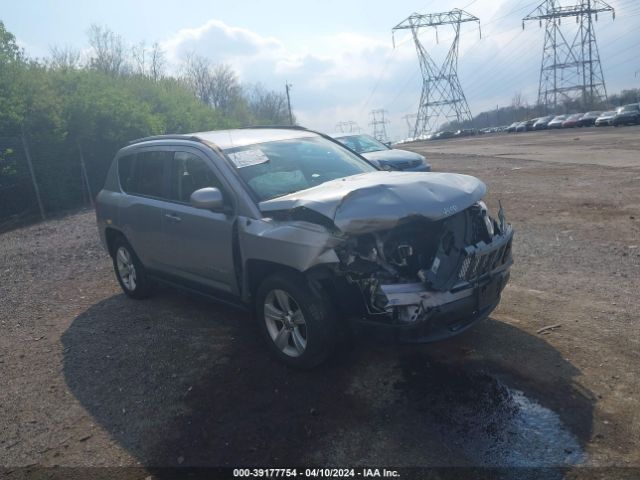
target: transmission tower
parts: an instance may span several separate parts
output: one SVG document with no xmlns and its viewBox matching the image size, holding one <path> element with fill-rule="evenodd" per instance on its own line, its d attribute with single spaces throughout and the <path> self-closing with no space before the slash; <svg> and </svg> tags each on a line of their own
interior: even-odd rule
<svg viewBox="0 0 640 480">
<path fill-rule="evenodd" d="M 406 121 L 407 127 L 407 138 L 411 138 L 415 130 L 415 125 L 417 117 L 417 114 L 408 114 L 402 117 L 402 119 Z"/>
<path fill-rule="evenodd" d="M 539 84 L 538 104 L 544 105 L 547 111 L 556 109 L 562 102 L 579 100 L 586 110 L 607 102 L 607 93 L 594 30 L 593 20 L 598 20 L 598 13 L 611 12 L 615 20 L 615 9 L 601 0 L 580 0 L 573 6 L 561 6 L 559 0 L 546 0 L 531 13 L 523 19 L 523 29 L 527 21 L 537 20 L 541 26 L 545 21 L 545 36 Z M 567 17 L 575 17 L 577 25 L 577 32 L 568 36 L 561 28 L 561 20 Z"/>
<path fill-rule="evenodd" d="M 460 9 L 455 9 L 448 12 L 429 14 L 422 14 L 414 13 L 394 27 L 392 31 L 392 37 L 399 30 L 411 30 L 413 39 L 419 60 L 423 81 L 422 91 L 413 133 L 413 137 L 438 129 L 442 124 L 454 121 L 459 123 L 472 119 L 471 113 L 457 75 L 458 51 L 461 24 L 468 22 L 481 22 L 478 18 Z M 435 28 L 437 37 L 437 26 L 449 26 L 453 28 L 454 36 L 446 57 L 441 66 L 437 65 L 419 38 L 420 29 L 426 27 Z"/>
<path fill-rule="evenodd" d="M 336 124 L 335 128 L 336 132 L 345 133 L 360 133 L 361 129 L 355 121 L 350 120 L 348 121 L 341 121 Z"/>
<path fill-rule="evenodd" d="M 369 125 L 373 126 L 373 135 L 378 141 L 385 142 L 389 141 L 386 129 L 386 125 L 390 122 L 385 118 L 386 110 L 381 109 L 371 110 L 370 115 L 372 116 L 372 120 Z"/>
</svg>

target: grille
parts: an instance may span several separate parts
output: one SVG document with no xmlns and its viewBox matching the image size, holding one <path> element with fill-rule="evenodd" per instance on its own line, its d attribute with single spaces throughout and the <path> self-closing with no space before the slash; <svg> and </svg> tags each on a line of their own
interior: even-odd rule
<svg viewBox="0 0 640 480">
<path fill-rule="evenodd" d="M 420 160 L 406 160 L 408 161 L 404 161 L 396 162 L 396 164 L 395 164 L 398 169 L 402 170 L 419 166 L 421 162 Z"/>
<path fill-rule="evenodd" d="M 458 277 L 462 280 L 469 281 L 488 273 L 509 261 L 511 248 L 511 239 L 509 242 L 497 249 L 489 250 L 485 252 L 479 251 L 475 246 L 465 248 L 465 257 L 460 267 Z"/>
</svg>

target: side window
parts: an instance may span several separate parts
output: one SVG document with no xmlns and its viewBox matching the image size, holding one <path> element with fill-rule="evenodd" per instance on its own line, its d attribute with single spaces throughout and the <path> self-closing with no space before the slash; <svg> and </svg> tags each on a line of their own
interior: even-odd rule
<svg viewBox="0 0 640 480">
<path fill-rule="evenodd" d="M 171 160 L 172 152 L 166 151 L 148 151 L 138 153 L 135 162 L 133 180 L 129 186 L 132 193 L 136 193 L 141 195 L 164 198 L 164 170 L 167 163 Z"/>
<path fill-rule="evenodd" d="M 118 174 L 120 182 L 122 188 L 125 192 L 130 193 L 131 191 L 131 186 L 133 182 L 134 166 L 135 158 L 135 154 L 124 156 L 118 159 Z"/>
<path fill-rule="evenodd" d="M 196 190 L 207 187 L 214 187 L 224 191 L 219 181 L 212 170 L 208 167 L 204 160 L 197 156 L 187 152 L 176 152 L 172 163 L 170 179 L 171 185 L 171 199 L 189 204 L 191 195 Z"/>
</svg>

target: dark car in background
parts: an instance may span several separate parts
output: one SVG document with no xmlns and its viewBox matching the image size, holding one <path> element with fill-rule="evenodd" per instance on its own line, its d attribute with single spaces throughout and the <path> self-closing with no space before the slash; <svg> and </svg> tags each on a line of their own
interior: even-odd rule
<svg viewBox="0 0 640 480">
<path fill-rule="evenodd" d="M 603 113 L 600 111 L 592 111 L 585 113 L 578 121 L 576 126 L 580 127 L 594 126 L 596 119 Z"/>
<path fill-rule="evenodd" d="M 457 131 L 453 134 L 457 137 L 474 136 L 479 134 L 480 132 L 476 129 L 461 129 Z"/>
<path fill-rule="evenodd" d="M 547 128 L 550 129 L 555 129 L 562 128 L 563 123 L 568 117 L 568 115 L 560 115 L 556 116 L 548 123 Z"/>
<path fill-rule="evenodd" d="M 535 122 L 539 120 L 539 118 L 534 118 L 521 122 L 516 128 L 516 132 L 525 132 L 533 130 L 533 126 Z"/>
<path fill-rule="evenodd" d="M 370 136 L 365 134 L 343 133 L 334 133 L 331 136 L 341 143 L 362 156 L 378 167 L 385 170 L 418 171 L 426 172 L 431 170 L 431 166 L 422 155 L 412 152 L 404 150 L 391 148 L 383 143 Z"/>
<path fill-rule="evenodd" d="M 506 127 L 505 131 L 509 133 L 513 133 L 516 132 L 516 129 L 520 122 L 513 122 L 512 124 L 507 127 Z"/>
<path fill-rule="evenodd" d="M 431 140 L 437 140 L 453 138 L 455 137 L 455 133 L 451 131 L 440 131 L 429 136 L 428 139 Z"/>
<path fill-rule="evenodd" d="M 552 115 L 548 116 L 545 116 L 538 119 L 533 125 L 533 130 L 540 130 L 547 129 L 548 123 L 555 117 Z"/>
<path fill-rule="evenodd" d="M 636 103 L 634 104 L 629 104 L 619 108 L 616 112 L 616 114 L 611 121 L 611 125 L 615 126 L 635 124 L 640 124 L 640 104 Z"/>
<path fill-rule="evenodd" d="M 597 117 L 594 124 L 599 127 L 602 126 L 610 126 L 612 121 L 616 114 L 616 111 L 606 111 Z"/>
<path fill-rule="evenodd" d="M 585 113 L 579 113 L 575 114 L 572 114 L 567 117 L 567 119 L 562 122 L 562 128 L 573 128 L 578 126 L 578 122 L 580 119 L 584 114 Z"/>
</svg>

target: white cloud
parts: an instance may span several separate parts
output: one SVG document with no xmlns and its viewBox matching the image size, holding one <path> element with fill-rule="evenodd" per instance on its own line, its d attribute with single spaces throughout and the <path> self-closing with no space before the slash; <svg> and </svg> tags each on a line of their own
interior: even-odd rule
<svg viewBox="0 0 640 480">
<path fill-rule="evenodd" d="M 231 26 L 214 18 L 197 27 L 181 30 L 161 43 L 173 68 L 177 70 L 181 61 L 191 52 L 205 56 L 215 63 L 227 63 L 233 66 L 244 83 L 262 83 L 270 88 L 281 89 L 286 81 L 293 83 L 293 103 L 296 114 L 302 123 L 310 127 L 328 131 L 332 130 L 336 122 L 343 120 L 356 120 L 363 130 L 367 129 L 369 109 L 385 106 L 374 103 L 397 95 L 390 91 L 401 82 L 398 76 L 416 67 L 417 62 L 413 48 L 392 49 L 391 41 L 350 32 L 344 32 L 316 37 L 315 44 L 321 47 L 314 51 L 303 45 L 298 45 L 296 50 L 288 48 L 277 38 L 263 36 L 247 29 Z M 368 104 L 363 104 L 376 85 L 377 92 Z"/>
</svg>

